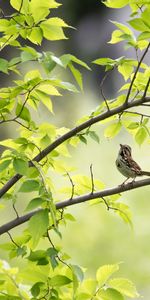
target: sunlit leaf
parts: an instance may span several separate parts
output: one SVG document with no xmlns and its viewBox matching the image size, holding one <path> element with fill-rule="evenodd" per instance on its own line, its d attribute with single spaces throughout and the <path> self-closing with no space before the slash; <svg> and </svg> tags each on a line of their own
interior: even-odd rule
<svg viewBox="0 0 150 300">
<path fill-rule="evenodd" d="M 129 280 L 125 278 L 114 278 L 109 281 L 109 286 L 115 289 L 124 295 L 132 298 L 137 297 L 139 297 L 139 295 L 136 289 L 134 284 Z"/>
<path fill-rule="evenodd" d="M 145 127 L 140 127 L 136 133 L 135 138 L 136 142 L 140 145 L 144 142 L 147 137 L 147 129 L 146 131 Z"/>
<path fill-rule="evenodd" d="M 104 133 L 105 137 L 110 138 L 111 138 L 117 135 L 120 131 L 122 126 L 121 122 L 116 122 L 110 125 L 106 128 Z"/>
<path fill-rule="evenodd" d="M 112 275 L 113 273 L 118 271 L 119 270 L 119 266 L 116 264 L 112 265 L 105 265 L 101 267 L 97 270 L 96 276 L 99 286 L 103 286 L 108 280 Z"/>
</svg>

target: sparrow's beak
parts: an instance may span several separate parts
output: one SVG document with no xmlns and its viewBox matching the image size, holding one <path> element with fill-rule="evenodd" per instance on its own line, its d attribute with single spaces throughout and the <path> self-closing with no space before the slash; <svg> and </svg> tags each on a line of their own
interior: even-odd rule
<svg viewBox="0 0 150 300">
<path fill-rule="evenodd" d="M 123 145 L 121 143 L 120 145 L 121 149 Z"/>
</svg>

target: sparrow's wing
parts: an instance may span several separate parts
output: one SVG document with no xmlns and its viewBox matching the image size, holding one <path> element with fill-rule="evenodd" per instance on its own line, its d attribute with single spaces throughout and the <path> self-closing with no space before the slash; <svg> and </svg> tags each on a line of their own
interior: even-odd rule
<svg viewBox="0 0 150 300">
<path fill-rule="evenodd" d="M 138 174 L 140 175 L 141 171 L 141 169 L 139 165 L 131 158 L 133 157 L 129 157 L 127 158 L 126 156 L 126 162 L 128 162 L 128 166 L 134 171 Z"/>
</svg>

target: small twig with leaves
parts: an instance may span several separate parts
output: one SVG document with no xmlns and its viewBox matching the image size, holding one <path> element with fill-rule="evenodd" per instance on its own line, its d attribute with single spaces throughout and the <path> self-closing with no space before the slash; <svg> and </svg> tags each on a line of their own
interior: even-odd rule
<svg viewBox="0 0 150 300">
<path fill-rule="evenodd" d="M 48 282 L 47 280 L 47 288 L 45 294 L 41 297 L 36 300 L 42 300 L 43 299 L 47 300 L 47 296 L 49 296 L 50 292 L 50 288 Z"/>
<path fill-rule="evenodd" d="M 55 246 L 50 237 L 49 232 L 47 229 L 47 237 L 53 249 L 57 252 L 57 250 Z M 70 265 L 68 264 L 60 258 L 58 254 L 57 253 L 56 257 L 59 261 L 70 269 L 71 269 Z"/>
<path fill-rule="evenodd" d="M 14 210 L 17 217 L 18 219 L 19 217 L 19 215 L 16 208 L 14 202 L 12 205 Z"/>
<path fill-rule="evenodd" d="M 111 210 L 117 211 L 124 215 L 126 219 L 127 219 L 129 223 L 131 223 L 126 213 L 120 209 L 116 207 L 110 206 L 104 197 L 101 197 L 101 198 L 104 202 L 106 206 L 108 211 Z"/>
</svg>

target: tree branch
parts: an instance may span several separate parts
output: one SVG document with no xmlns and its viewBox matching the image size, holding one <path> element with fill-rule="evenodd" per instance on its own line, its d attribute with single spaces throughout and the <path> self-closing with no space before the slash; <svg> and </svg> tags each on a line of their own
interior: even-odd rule
<svg viewBox="0 0 150 300">
<path fill-rule="evenodd" d="M 129 99 L 132 88 L 133 85 L 137 75 L 139 69 L 142 63 L 144 58 L 146 55 L 148 51 L 150 46 L 150 42 L 149 42 L 142 56 L 141 55 L 141 59 L 139 61 L 134 74 L 130 84 L 126 98 L 124 105 L 124 106 L 126 109 Z M 146 93 L 145 91 L 143 97 L 145 96 L 147 91 L 147 86 L 146 89 Z M 148 84 L 149 86 L 149 82 L 148 80 Z"/>
<path fill-rule="evenodd" d="M 108 196 L 121 193 L 138 188 L 145 186 L 150 185 L 150 178 L 146 178 L 148 179 L 144 179 L 137 181 L 131 182 L 123 185 L 119 185 L 119 186 L 108 189 L 103 190 L 98 192 L 95 192 L 84 195 L 70 199 L 65 200 L 61 202 L 56 203 L 56 208 L 57 210 L 62 209 L 69 206 L 85 202 L 91 200 Z M 15 219 L 5 224 L 0 227 L 0 235 L 1 235 L 18 226 L 26 222 L 33 216 L 38 212 L 42 210 L 43 209 L 39 209 L 34 211 L 33 211 Z"/>
<path fill-rule="evenodd" d="M 77 135 L 78 133 L 92 125 L 108 118 L 115 115 L 120 113 L 123 112 L 124 108 L 124 104 L 120 106 L 111 110 L 105 112 L 97 116 L 93 117 L 76 127 L 75 127 L 63 135 L 58 138 L 51 144 L 40 152 L 37 156 L 34 157 L 33 161 L 39 162 L 40 161 L 55 149 L 64 142 L 72 137 Z M 0 198 L 23 176 L 19 174 L 16 174 L 1 188 L 0 193 Z M 133 102 L 127 103 L 126 108 L 127 109 L 131 108 L 132 107 L 140 106 L 141 104 L 150 102 L 150 97 L 141 97 L 143 98 L 137 100 Z M 31 161 L 29 161 L 29 167 L 34 166 L 34 163 Z"/>
</svg>

